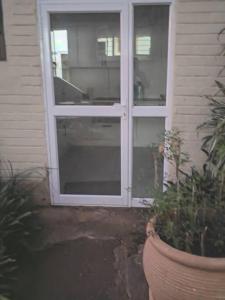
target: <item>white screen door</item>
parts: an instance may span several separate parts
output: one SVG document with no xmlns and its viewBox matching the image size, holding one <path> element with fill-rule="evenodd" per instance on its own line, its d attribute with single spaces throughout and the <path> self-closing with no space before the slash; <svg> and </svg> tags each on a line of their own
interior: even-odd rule
<svg viewBox="0 0 225 300">
<path fill-rule="evenodd" d="M 43 42 L 43 65 L 45 84 L 45 94 L 47 110 L 51 195 L 53 204 L 72 205 L 135 206 L 143 199 L 151 198 L 151 191 L 157 186 L 162 186 L 163 178 L 163 162 L 157 155 L 156 145 L 165 128 L 165 119 L 167 115 L 166 99 L 169 5 L 142 5 L 125 2 L 117 3 L 84 3 L 56 4 L 42 0 L 40 13 L 41 19 Z"/>
</svg>

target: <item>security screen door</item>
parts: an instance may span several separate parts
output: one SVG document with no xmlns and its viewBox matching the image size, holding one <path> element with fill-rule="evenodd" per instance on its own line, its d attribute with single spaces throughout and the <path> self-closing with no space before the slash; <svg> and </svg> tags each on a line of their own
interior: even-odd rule
<svg viewBox="0 0 225 300">
<path fill-rule="evenodd" d="M 53 204 L 121 206 L 136 206 L 141 199 L 151 198 L 151 192 L 155 187 L 162 186 L 163 178 L 163 162 L 158 155 L 157 144 L 165 128 L 167 67 L 169 5 L 136 4 L 124 3 L 117 3 L 87 4 L 75 3 L 62 5 L 46 4 L 41 7 L 42 28 L 44 49 L 44 58 L 45 90 L 48 113 L 48 121 L 51 189 Z"/>
</svg>

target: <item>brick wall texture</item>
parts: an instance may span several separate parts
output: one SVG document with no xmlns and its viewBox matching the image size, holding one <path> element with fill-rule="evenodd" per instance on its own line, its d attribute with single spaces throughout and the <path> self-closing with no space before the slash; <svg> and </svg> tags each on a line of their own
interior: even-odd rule
<svg viewBox="0 0 225 300">
<path fill-rule="evenodd" d="M 0 62 L 0 157 L 11 161 L 15 169 L 23 169 L 43 166 L 47 165 L 47 156 L 45 130 L 45 121 L 41 66 L 39 40 L 37 21 L 36 0 L 3 0 L 3 11 L 6 43 L 7 49 L 7 61 Z"/>
<path fill-rule="evenodd" d="M 47 154 L 44 107 L 39 39 L 37 20 L 36 0 L 3 0 L 3 6 L 5 30 L 5 36 L 7 48 L 7 61 L 0 62 L 0 158 L 11 160 L 16 170 L 38 166 L 47 166 Z M 222 47 L 217 39 L 217 34 L 225 25 L 225 0 L 176 0 L 175 5 L 175 43 L 174 76 L 172 120 L 172 125 L 180 128 L 183 132 L 186 147 L 195 162 L 200 163 L 203 155 L 199 152 L 201 135 L 196 134 L 196 126 L 206 118 L 208 111 L 207 101 L 204 95 L 216 93 L 214 81 L 225 62 L 225 57 L 221 55 Z M 223 81 L 223 72 L 219 77 Z"/>
</svg>

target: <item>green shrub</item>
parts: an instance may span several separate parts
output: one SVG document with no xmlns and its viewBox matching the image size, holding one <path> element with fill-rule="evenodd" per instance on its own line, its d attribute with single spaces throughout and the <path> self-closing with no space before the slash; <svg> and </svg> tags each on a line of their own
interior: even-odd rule
<svg viewBox="0 0 225 300">
<path fill-rule="evenodd" d="M 201 171 L 192 166 L 188 174 L 183 171 L 183 166 L 188 160 L 188 156 L 182 150 L 183 142 L 181 138 L 181 133 L 176 129 L 166 132 L 164 154 L 165 158 L 174 166 L 176 180 L 173 182 L 166 182 L 166 190 L 163 192 L 157 191 L 154 196 L 155 200 L 152 206 L 153 211 L 156 216 L 156 229 L 161 238 L 169 244 L 178 249 L 195 254 L 204 256 L 221 257 L 225 257 L 225 154 L 225 88 L 223 84 L 216 82 L 222 96 L 218 97 L 209 97 L 210 101 L 211 114 L 209 120 L 199 127 L 206 127 L 210 132 L 203 140 L 202 149 L 206 155 L 206 159 Z"/>
<path fill-rule="evenodd" d="M 225 86 L 220 82 L 216 80 L 216 84 L 219 89 L 220 93 L 217 97 L 207 97 L 210 101 L 211 114 L 209 119 L 201 125 L 200 124 L 199 128 L 205 128 L 209 129 L 210 133 L 204 137 L 203 141 L 202 150 L 206 153 L 207 157 L 207 161 L 213 172 L 216 174 L 221 171 L 224 173 L 225 163 Z"/>
<path fill-rule="evenodd" d="M 218 181 L 218 178 L 213 176 L 210 170 L 205 168 L 200 172 L 192 168 L 190 174 L 184 178 L 180 179 L 179 191 L 176 183 L 168 183 L 166 191 L 155 197 L 154 211 L 157 216 L 156 228 L 161 238 L 168 243 L 178 249 L 198 255 L 220 257 L 225 255 L 225 197 L 223 192 L 221 198 L 221 182 Z"/>
<path fill-rule="evenodd" d="M 6 296 L 0 295 L 0 300 L 9 300 L 9 298 L 4 297 Z"/>
<path fill-rule="evenodd" d="M 21 254 L 27 253 L 31 245 L 34 233 L 37 229 L 37 224 L 36 220 L 35 207 L 33 203 L 33 195 L 31 182 L 28 185 L 30 172 L 25 172 L 14 175 L 11 171 L 9 176 L 6 180 L 1 177 L 0 184 L 0 291 L 1 299 L 7 299 L 3 297 L 11 297 L 13 284 L 16 278 L 16 271 Z"/>
<path fill-rule="evenodd" d="M 11 294 L 12 287 L 16 278 L 15 277 L 15 272 L 17 269 L 17 267 L 16 260 L 11 258 L 8 256 L 4 254 L 4 250 L 3 249 L 0 253 L 0 296 L 0 300 L 7 299 L 4 297 L 8 296 L 12 295 Z"/>
</svg>

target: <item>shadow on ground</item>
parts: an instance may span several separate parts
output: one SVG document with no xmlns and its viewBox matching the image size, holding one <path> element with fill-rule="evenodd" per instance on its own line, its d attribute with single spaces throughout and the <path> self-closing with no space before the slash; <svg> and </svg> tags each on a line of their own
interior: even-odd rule
<svg viewBox="0 0 225 300">
<path fill-rule="evenodd" d="M 148 290 L 142 268 L 142 250 L 144 238 L 144 222 L 143 217 L 139 210 L 132 209 L 74 208 L 67 208 L 42 208 L 40 212 L 43 228 L 42 234 L 36 246 L 36 250 L 30 257 L 26 257 L 19 272 L 19 280 L 15 288 L 16 300 L 138 300 L 148 300 Z"/>
</svg>

